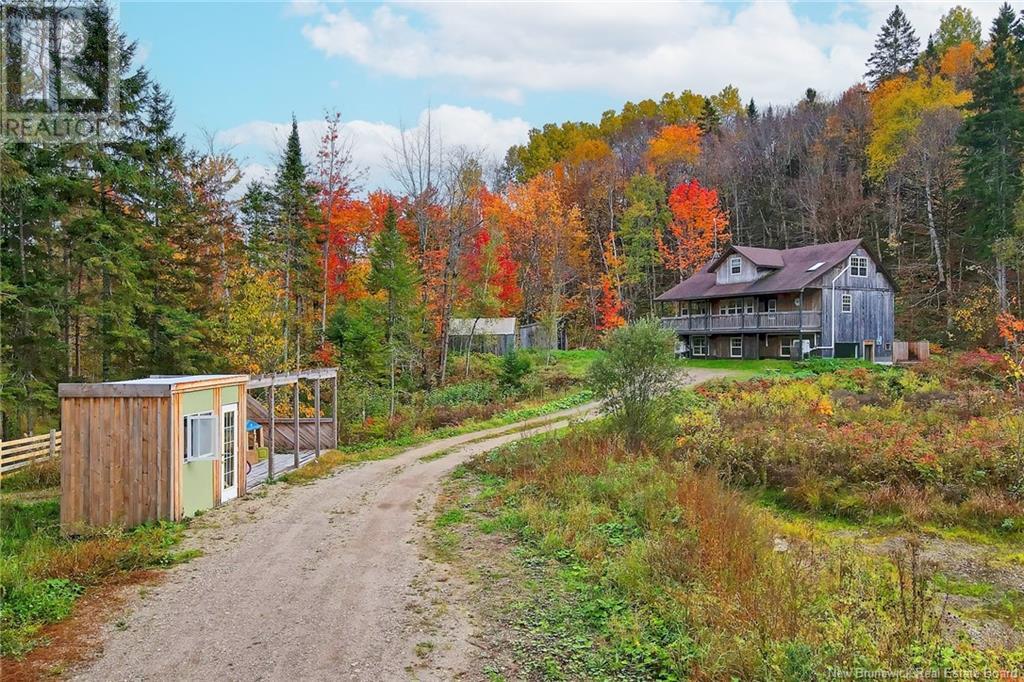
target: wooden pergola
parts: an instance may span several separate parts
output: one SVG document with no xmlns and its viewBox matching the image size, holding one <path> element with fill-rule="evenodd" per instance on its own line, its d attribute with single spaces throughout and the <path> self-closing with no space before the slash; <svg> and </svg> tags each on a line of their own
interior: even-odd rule
<svg viewBox="0 0 1024 682">
<path fill-rule="evenodd" d="M 293 372 L 259 375 L 251 377 L 247 387 L 249 391 L 262 388 L 267 389 L 268 397 L 268 471 L 268 480 L 273 480 L 275 473 L 274 456 L 277 419 L 275 413 L 275 388 L 282 386 L 294 386 L 292 413 L 294 440 L 294 468 L 299 469 L 301 448 L 299 406 L 299 382 L 302 380 L 314 382 L 314 407 L 315 415 L 313 421 L 315 438 L 314 457 L 319 458 L 321 451 L 321 425 L 322 417 L 321 394 L 321 382 L 328 379 L 331 383 L 332 394 L 331 405 L 331 426 L 333 430 L 332 442 L 337 444 L 338 430 L 337 416 L 338 404 L 338 367 L 305 370 Z"/>
</svg>

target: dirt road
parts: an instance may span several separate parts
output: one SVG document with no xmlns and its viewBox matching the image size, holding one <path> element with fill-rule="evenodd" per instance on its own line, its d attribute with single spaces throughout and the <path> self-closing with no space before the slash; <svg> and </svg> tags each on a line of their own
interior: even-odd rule
<svg viewBox="0 0 1024 682">
<path fill-rule="evenodd" d="M 266 493 L 223 506 L 197 520 L 188 544 L 202 549 L 205 555 L 171 570 L 166 581 L 135 601 L 126 617 L 106 627 L 102 654 L 72 676 L 84 680 L 388 680 L 456 678 L 475 654 L 468 643 L 473 615 L 449 612 L 444 595 L 450 577 L 425 555 L 423 524 L 434 504 L 439 482 L 458 465 L 476 455 L 522 437 L 563 427 L 572 419 L 587 419 L 595 413 L 593 404 L 513 425 L 431 442 L 387 459 L 343 468 L 330 477 L 306 486 L 266 486 Z M 697 382 L 726 373 L 692 369 L 690 382 Z"/>
</svg>

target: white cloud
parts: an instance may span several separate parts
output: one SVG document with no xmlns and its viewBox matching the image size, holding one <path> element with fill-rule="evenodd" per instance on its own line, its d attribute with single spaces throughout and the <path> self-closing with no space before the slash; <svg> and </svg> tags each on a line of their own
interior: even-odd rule
<svg viewBox="0 0 1024 682">
<path fill-rule="evenodd" d="M 677 3 L 429 3 L 379 7 L 363 18 L 343 6 L 333 11 L 324 7 L 301 30 L 312 46 L 329 56 L 349 59 L 381 73 L 407 78 L 440 77 L 460 82 L 477 93 L 512 102 L 521 102 L 525 92 L 571 90 L 598 91 L 636 99 L 688 88 L 711 93 L 732 82 L 744 95 L 775 102 L 789 102 L 799 97 L 808 85 L 824 92 L 839 92 L 860 79 L 875 35 L 893 5 L 871 2 L 839 4 L 827 19 L 814 21 L 798 18 L 790 4 L 758 0 L 751 4 L 726 6 L 705 2 Z M 954 2 L 902 2 L 922 41 L 937 27 L 939 18 Z M 986 28 L 999 5 L 994 2 L 971 4 Z"/>
<path fill-rule="evenodd" d="M 447 147 L 458 146 L 481 152 L 492 160 L 499 161 L 509 146 L 527 141 L 530 125 L 520 118 L 497 119 L 488 112 L 466 107 L 442 105 L 420 113 L 415 125 L 406 127 L 406 134 L 416 134 L 428 121 Z M 364 183 L 367 189 L 395 186 L 387 170 L 386 161 L 401 133 L 401 128 L 388 123 L 354 120 L 343 122 L 342 134 L 350 143 L 355 164 L 367 171 Z M 252 121 L 215 134 L 215 143 L 245 153 L 260 154 L 267 163 L 255 162 L 243 166 L 244 184 L 251 179 L 269 179 L 273 174 L 272 167 L 284 146 L 291 129 L 291 122 Z M 324 120 L 298 121 L 300 140 L 307 162 L 311 162 L 325 130 Z"/>
</svg>

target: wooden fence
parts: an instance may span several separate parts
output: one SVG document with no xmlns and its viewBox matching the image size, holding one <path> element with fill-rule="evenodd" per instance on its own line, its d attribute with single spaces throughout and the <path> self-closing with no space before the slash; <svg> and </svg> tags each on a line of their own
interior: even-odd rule
<svg viewBox="0 0 1024 682">
<path fill-rule="evenodd" d="M 0 441 L 0 475 L 14 470 L 40 460 L 56 458 L 61 453 L 62 431 L 52 430 L 47 434 L 6 441 Z"/>
<path fill-rule="evenodd" d="M 904 362 L 925 361 L 929 359 L 930 355 L 930 346 L 928 341 L 918 341 L 910 342 L 897 340 L 893 342 L 893 362 Z"/>
</svg>

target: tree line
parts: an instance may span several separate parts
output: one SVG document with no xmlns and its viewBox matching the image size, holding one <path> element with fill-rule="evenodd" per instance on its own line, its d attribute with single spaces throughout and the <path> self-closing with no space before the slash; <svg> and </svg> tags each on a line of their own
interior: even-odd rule
<svg viewBox="0 0 1024 682">
<path fill-rule="evenodd" d="M 400 135 L 387 161 L 397 189 L 364 191 L 337 113 L 328 114 L 318 147 L 303 150 L 295 121 L 272 178 L 242 187 L 238 163 L 227 150 L 190 148 L 175 130 L 172 98 L 141 68 L 119 72 L 123 135 L 110 143 L 47 146 L 6 143 L 0 148 L 2 323 L 0 386 L 4 435 L 29 431 L 55 417 L 57 382 L 211 371 L 270 372 L 311 365 L 340 365 L 352 400 L 345 403 L 360 416 L 393 410 L 394 401 L 452 379 L 448 343 L 452 318 L 510 316 L 539 324 L 552 338 L 564 324 L 577 345 L 595 345 L 604 331 L 657 311 L 654 298 L 731 242 L 778 247 L 863 237 L 897 280 L 898 334 L 962 346 L 995 342 L 997 313 L 1020 311 L 1024 218 L 1024 20 L 1006 4 L 986 33 L 968 8 L 952 8 L 923 45 L 898 7 L 892 11 L 866 62 L 865 79 L 831 100 L 809 88 L 793 106 L 760 106 L 730 85 L 708 97 L 685 89 L 604 113 L 597 123 L 546 124 L 494 165 L 473 151 L 446 146 L 439 131 L 428 124 Z M 116 32 L 128 65 L 136 46 L 113 27 L 102 2 L 90 7 L 87 29 Z M 77 68 L 95 74 L 108 66 L 86 53 Z"/>
</svg>

